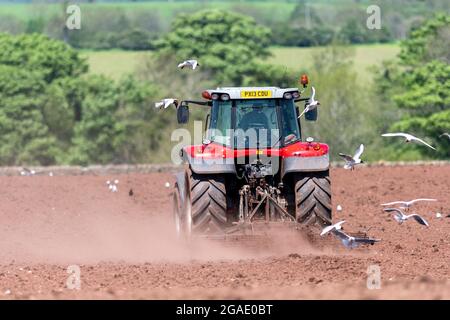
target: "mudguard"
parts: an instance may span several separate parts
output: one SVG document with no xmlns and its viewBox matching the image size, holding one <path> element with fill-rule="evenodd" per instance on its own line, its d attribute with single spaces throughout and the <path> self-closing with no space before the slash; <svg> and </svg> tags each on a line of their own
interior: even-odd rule
<svg viewBox="0 0 450 320">
<path fill-rule="evenodd" d="M 288 173 L 297 172 L 316 172 L 325 171 L 329 169 L 329 153 L 321 156 L 313 157 L 290 157 L 283 159 L 282 176 Z"/>
<path fill-rule="evenodd" d="M 229 174 L 227 173 L 236 174 L 235 165 L 233 159 L 210 159 L 194 158 L 190 156 L 187 152 L 183 152 L 183 158 L 184 162 L 188 164 L 193 172 L 197 174 Z"/>
</svg>

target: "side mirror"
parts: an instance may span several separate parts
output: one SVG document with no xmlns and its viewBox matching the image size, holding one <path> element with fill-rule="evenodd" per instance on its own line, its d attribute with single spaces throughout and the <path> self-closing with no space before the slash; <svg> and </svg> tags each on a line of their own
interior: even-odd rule
<svg viewBox="0 0 450 320">
<path fill-rule="evenodd" d="M 309 121 L 316 121 L 318 116 L 318 112 L 317 108 L 314 109 L 309 111 L 305 113 L 305 116 L 304 114 L 306 120 Z"/>
<path fill-rule="evenodd" d="M 181 104 L 177 109 L 177 120 L 179 124 L 184 124 L 188 123 L 189 119 L 189 110 L 188 105 L 184 104 Z"/>
</svg>

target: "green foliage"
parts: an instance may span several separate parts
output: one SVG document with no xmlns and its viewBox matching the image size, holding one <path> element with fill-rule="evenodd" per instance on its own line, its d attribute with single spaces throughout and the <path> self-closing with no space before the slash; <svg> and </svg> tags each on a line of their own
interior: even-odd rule
<svg viewBox="0 0 450 320">
<path fill-rule="evenodd" d="M 439 60 L 446 63 L 450 63 L 450 53 L 449 49 L 450 39 L 450 14 L 437 14 L 434 18 L 427 21 L 419 28 L 412 32 L 409 38 L 402 42 L 402 49 L 400 55 L 401 62 L 406 66 L 415 66 L 435 60 Z"/>
<path fill-rule="evenodd" d="M 450 15 L 438 14 L 432 19 L 426 22 L 411 34 L 409 38 L 402 43 L 402 49 L 399 56 L 401 67 L 391 64 L 386 65 L 384 71 L 379 74 L 379 92 L 385 96 L 392 97 L 396 107 L 400 110 L 400 116 L 392 120 L 397 120 L 389 129 L 407 132 L 424 137 L 430 142 L 437 146 L 437 152 L 417 145 L 416 148 L 423 156 L 435 158 L 449 158 L 450 150 L 447 140 L 439 137 L 442 133 L 450 131 L 450 69 L 448 48 L 450 47 L 450 39 L 448 35 L 450 28 Z"/>
<path fill-rule="evenodd" d="M 187 59 L 199 59 L 203 68 L 211 71 L 216 80 L 222 84 L 239 84 L 243 82 L 243 75 L 251 73 L 254 68 L 254 62 L 256 58 L 263 58 L 269 55 L 268 47 L 270 36 L 270 30 L 257 24 L 252 18 L 238 14 L 216 10 L 206 10 L 190 15 L 181 15 L 175 19 L 171 31 L 162 39 L 156 43 L 159 56 L 173 56 L 180 61 Z"/>
<path fill-rule="evenodd" d="M 164 124 L 155 124 L 152 107 L 156 89 L 146 82 L 139 82 L 131 77 L 124 78 L 117 83 L 105 77 L 86 75 L 87 67 L 76 51 L 62 43 L 44 36 L 35 34 L 18 36 L 0 35 L 0 164 L 5 165 L 32 164 L 48 165 L 58 163 L 87 164 L 94 163 L 132 163 L 149 161 L 152 150 L 158 147 L 159 141 L 152 141 Z"/>
<path fill-rule="evenodd" d="M 140 84 L 130 77 L 125 78 L 116 84 L 112 81 L 102 76 L 92 76 L 86 83 L 86 94 L 83 105 L 83 113 L 81 121 L 77 122 L 74 128 L 73 146 L 70 150 L 68 162 L 75 164 L 105 163 L 132 163 L 148 161 L 150 145 L 145 141 L 149 136 L 153 127 L 146 122 L 152 109 L 149 105 L 155 90 L 146 85 Z"/>
<path fill-rule="evenodd" d="M 12 36 L 0 33 L 0 64 L 13 66 L 17 66 L 40 73 L 42 77 L 48 84 L 56 79 L 66 77 L 76 77 L 86 72 L 88 67 L 85 61 L 79 57 L 78 53 L 62 42 L 48 38 L 47 36 L 36 34 L 29 35 L 25 34 L 16 36 Z"/>
<path fill-rule="evenodd" d="M 0 126 L 1 130 L 0 139 L 0 157 L 2 165 L 26 164 L 50 164 L 54 163 L 58 154 L 58 150 L 55 146 L 56 139 L 49 132 L 48 127 L 44 124 L 41 108 L 44 99 L 45 83 L 36 73 L 13 66 L 0 65 Z"/>
</svg>

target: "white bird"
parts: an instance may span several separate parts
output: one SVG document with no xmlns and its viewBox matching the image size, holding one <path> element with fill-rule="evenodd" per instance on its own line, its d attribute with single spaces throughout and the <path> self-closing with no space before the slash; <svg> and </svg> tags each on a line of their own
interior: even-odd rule
<svg viewBox="0 0 450 320">
<path fill-rule="evenodd" d="M 112 192 L 117 192 L 118 190 L 117 183 L 118 185 L 119 181 L 117 179 L 112 182 L 109 180 L 105 183 L 108 185 L 108 189 Z"/>
<path fill-rule="evenodd" d="M 29 169 L 24 167 L 22 171 L 19 173 L 23 176 L 31 176 L 36 174 L 35 170 Z"/>
<path fill-rule="evenodd" d="M 438 137 L 442 137 L 445 136 L 450 139 L 450 134 L 448 133 L 444 133 L 442 134 Z"/>
<path fill-rule="evenodd" d="M 337 210 L 339 212 L 341 212 L 343 209 L 341 205 L 337 205 L 336 211 Z"/>
<path fill-rule="evenodd" d="M 397 201 L 381 204 L 383 206 L 402 205 L 401 209 L 402 208 L 405 209 L 409 209 L 412 205 L 418 202 L 428 201 L 429 202 L 434 202 L 438 200 L 436 199 L 432 199 L 422 198 L 418 198 L 420 199 L 416 199 L 409 201 Z"/>
<path fill-rule="evenodd" d="M 165 185 L 166 188 L 169 188 L 170 187 L 170 183 L 168 182 L 166 182 Z"/>
<path fill-rule="evenodd" d="M 160 108 L 164 107 L 164 109 L 168 108 L 169 106 L 173 104 L 176 108 L 178 105 L 178 100 L 173 98 L 167 98 L 155 103 L 155 108 L 157 108 L 162 109 Z"/>
<path fill-rule="evenodd" d="M 345 223 L 345 220 L 343 220 L 331 225 L 326 227 L 321 230 L 323 231 L 319 234 L 322 236 L 326 234 L 331 231 L 336 230 L 341 230 L 342 228 L 342 224 Z"/>
<path fill-rule="evenodd" d="M 375 243 L 380 241 L 380 239 L 367 238 L 363 237 L 357 237 L 351 236 L 347 234 L 340 230 L 335 230 L 334 229 L 333 234 L 340 239 L 344 246 L 348 248 L 355 248 L 362 244 L 368 244 L 372 245 Z"/>
<path fill-rule="evenodd" d="M 436 213 L 436 218 L 442 218 L 442 214 L 439 212 Z"/>
<path fill-rule="evenodd" d="M 412 218 L 417 222 L 420 224 L 428 227 L 429 225 L 425 219 L 420 216 L 421 215 L 415 214 L 405 215 L 404 212 L 397 208 L 385 208 L 384 211 L 387 212 L 395 212 L 394 215 L 394 219 L 400 224 L 411 218 Z"/>
<path fill-rule="evenodd" d="M 178 64 L 178 68 L 184 69 L 182 68 L 187 67 L 193 68 L 191 69 L 194 70 L 198 67 L 196 66 L 200 66 L 200 65 L 197 60 L 192 59 L 190 60 L 186 60 Z"/>
<path fill-rule="evenodd" d="M 312 94 L 308 102 L 308 103 L 305 108 L 302 112 L 298 117 L 299 118 L 304 114 L 316 108 L 320 105 L 320 102 L 316 100 L 315 99 L 315 89 L 316 88 L 312 87 Z"/>
<path fill-rule="evenodd" d="M 364 163 L 360 158 L 362 154 L 364 151 L 364 146 L 362 143 L 357 150 L 355 154 L 353 157 L 342 153 L 339 153 L 339 154 L 346 162 L 346 164 L 344 166 L 345 169 L 349 169 L 354 170 L 354 166 L 358 164 Z"/>
<path fill-rule="evenodd" d="M 385 133 L 387 134 L 382 134 L 383 137 L 403 137 L 407 140 L 404 141 L 408 143 L 411 142 L 416 141 L 421 143 L 425 145 L 434 150 L 436 150 L 434 147 L 427 143 L 425 141 L 410 134 L 404 133 Z"/>
</svg>

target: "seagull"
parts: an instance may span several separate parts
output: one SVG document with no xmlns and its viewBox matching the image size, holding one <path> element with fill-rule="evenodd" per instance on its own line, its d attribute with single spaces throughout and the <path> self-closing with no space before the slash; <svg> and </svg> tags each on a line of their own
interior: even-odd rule
<svg viewBox="0 0 450 320">
<path fill-rule="evenodd" d="M 34 170 L 27 168 L 24 167 L 22 171 L 19 173 L 23 176 L 31 176 L 36 174 L 35 170 Z"/>
<path fill-rule="evenodd" d="M 398 205 L 402 205 L 401 209 L 408 209 L 414 204 L 418 202 L 426 201 L 431 202 L 437 201 L 437 199 L 432 199 L 422 198 L 418 198 L 420 199 L 416 199 L 409 201 L 397 201 L 381 204 L 383 206 L 387 206 Z"/>
<path fill-rule="evenodd" d="M 194 70 L 198 67 L 196 66 L 200 66 L 200 65 L 197 60 L 193 60 L 192 58 L 192 60 L 188 60 L 184 61 L 183 62 L 178 64 L 178 68 L 184 69 L 182 68 L 187 67 L 193 68 L 191 69 Z"/>
<path fill-rule="evenodd" d="M 427 143 L 421 139 L 414 136 L 410 134 L 404 133 L 385 133 L 387 134 L 382 134 L 383 137 L 403 137 L 407 140 L 404 142 L 409 142 L 416 141 L 421 143 L 425 145 L 434 150 L 436 150 L 435 148 Z"/>
<path fill-rule="evenodd" d="M 331 231 L 337 230 L 341 230 L 342 228 L 342 224 L 345 223 L 345 220 L 343 220 L 331 225 L 326 227 L 321 230 L 323 231 L 319 234 L 322 236 L 326 234 Z"/>
<path fill-rule="evenodd" d="M 395 212 L 394 215 L 394 219 L 400 224 L 409 219 L 412 218 L 417 222 L 420 224 L 428 227 L 429 225 L 426 220 L 419 215 L 417 214 L 405 215 L 404 212 L 397 208 L 387 208 L 383 210 L 386 212 Z"/>
<path fill-rule="evenodd" d="M 108 185 L 108 189 L 112 192 L 117 192 L 118 190 L 117 185 L 119 182 L 118 180 L 114 180 L 112 183 L 109 179 L 106 183 Z"/>
<path fill-rule="evenodd" d="M 339 154 L 346 162 L 346 164 L 344 166 L 345 169 L 349 169 L 354 170 L 354 166 L 358 164 L 364 163 L 360 158 L 362 154 L 364 151 L 364 146 L 365 145 L 361 144 L 353 157 L 342 153 L 339 153 Z"/>
<path fill-rule="evenodd" d="M 450 139 L 450 134 L 448 133 L 444 133 L 442 134 L 438 137 L 442 137 L 445 136 Z"/>
<path fill-rule="evenodd" d="M 178 100 L 173 98 L 167 98 L 155 103 L 155 108 L 157 108 L 161 109 L 163 106 L 164 108 L 165 109 L 171 105 L 175 105 L 175 107 L 178 107 Z"/>
<path fill-rule="evenodd" d="M 316 100 L 315 99 L 315 89 L 316 88 L 312 87 L 312 94 L 310 98 L 308 103 L 303 111 L 298 117 L 299 118 L 305 113 L 312 110 L 316 108 L 320 105 L 320 102 Z"/>
<path fill-rule="evenodd" d="M 343 209 L 341 205 L 337 205 L 336 211 L 337 210 L 339 212 L 341 212 Z"/>
<path fill-rule="evenodd" d="M 375 243 L 380 241 L 380 239 L 367 238 L 363 237 L 357 237 L 351 236 L 347 234 L 340 230 L 333 230 L 333 234 L 341 240 L 345 247 L 350 248 L 355 248 L 359 246 L 361 244 L 368 244 L 372 245 Z"/>
</svg>

